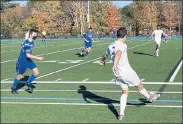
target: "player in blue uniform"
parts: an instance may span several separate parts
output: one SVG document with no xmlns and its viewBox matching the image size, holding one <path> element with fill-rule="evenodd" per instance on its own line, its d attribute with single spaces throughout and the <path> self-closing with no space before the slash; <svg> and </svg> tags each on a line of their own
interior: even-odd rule
<svg viewBox="0 0 183 124">
<path fill-rule="evenodd" d="M 10 91 L 14 94 L 17 93 L 17 84 L 19 83 L 20 79 L 24 78 L 23 77 L 24 72 L 25 73 L 27 69 L 31 69 L 33 73 L 32 74 L 29 78 L 27 82 L 28 89 L 26 90 L 30 93 L 34 92 L 33 91 L 32 87 L 31 86 L 31 82 L 35 80 L 35 78 L 39 75 L 39 71 L 36 65 L 31 59 L 43 60 L 45 58 L 41 57 L 40 57 L 32 55 L 32 51 L 34 47 L 34 44 L 33 39 L 34 41 L 37 37 L 37 30 L 33 29 L 29 31 L 29 35 L 28 39 L 27 39 L 21 44 L 20 55 L 17 60 L 16 65 L 16 69 L 17 77 L 15 78 L 11 88 L 12 91 Z"/>
<path fill-rule="evenodd" d="M 81 51 L 81 55 L 84 55 L 84 57 L 87 57 L 90 51 L 91 51 L 93 39 L 93 35 L 92 28 L 89 28 L 88 32 L 83 35 L 83 38 L 85 42 L 84 41 L 85 49 Z M 84 52 L 85 52 L 85 53 L 84 54 Z"/>
</svg>

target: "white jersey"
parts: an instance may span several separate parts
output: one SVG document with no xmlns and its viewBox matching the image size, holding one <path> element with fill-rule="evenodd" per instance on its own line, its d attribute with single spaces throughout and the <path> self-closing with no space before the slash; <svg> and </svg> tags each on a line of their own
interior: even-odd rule
<svg viewBox="0 0 183 124">
<path fill-rule="evenodd" d="M 163 30 L 154 30 L 152 34 L 153 35 L 154 35 L 156 43 L 157 42 L 161 42 L 162 34 L 164 33 Z"/>
<path fill-rule="evenodd" d="M 118 86 L 120 84 L 122 89 L 126 89 L 129 86 L 137 86 L 139 84 L 140 80 L 137 74 L 136 73 L 131 67 L 128 60 L 127 51 L 127 45 L 119 41 L 114 41 L 116 42 L 112 42 L 108 47 L 105 53 L 109 56 L 110 54 L 111 56 L 111 58 L 113 62 L 113 66 L 114 64 L 114 60 L 116 52 L 119 50 L 122 52 L 120 59 L 118 63 L 117 67 L 119 70 L 119 75 L 116 74 L 114 70 L 114 65 L 113 67 L 113 71 L 116 79 L 115 82 Z"/>
<path fill-rule="evenodd" d="M 119 41 L 115 41 L 115 45 L 113 46 L 115 46 L 114 53 L 115 55 L 118 50 L 122 52 L 120 59 L 118 63 L 117 67 L 119 70 L 119 75 L 116 75 L 114 71 L 115 76 L 122 76 L 127 75 L 125 74 L 129 72 L 127 71 L 132 71 L 133 70 L 130 65 L 128 60 L 127 51 L 127 45 L 124 43 Z M 113 62 L 114 64 L 114 60 L 113 58 Z"/>
</svg>

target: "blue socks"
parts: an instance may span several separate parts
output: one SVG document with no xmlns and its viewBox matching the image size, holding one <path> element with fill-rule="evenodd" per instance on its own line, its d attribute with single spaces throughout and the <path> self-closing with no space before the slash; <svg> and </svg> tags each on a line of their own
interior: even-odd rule
<svg viewBox="0 0 183 124">
<path fill-rule="evenodd" d="M 88 56 L 89 52 L 87 50 L 86 53 L 84 55 L 85 57 Z"/>
<path fill-rule="evenodd" d="M 36 79 L 36 75 L 35 77 L 33 73 L 28 80 L 27 82 L 29 86 L 33 80 L 34 81 Z"/>
<path fill-rule="evenodd" d="M 12 86 L 13 89 L 16 89 L 16 87 L 19 82 L 19 80 L 15 78 L 14 81 L 13 85 Z"/>
</svg>

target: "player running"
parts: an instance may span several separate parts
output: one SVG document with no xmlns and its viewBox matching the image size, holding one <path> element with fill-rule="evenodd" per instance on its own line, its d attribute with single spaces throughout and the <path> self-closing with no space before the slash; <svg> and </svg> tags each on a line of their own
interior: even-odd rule
<svg viewBox="0 0 183 124">
<path fill-rule="evenodd" d="M 162 31 L 160 25 L 157 25 L 157 30 L 154 30 L 152 34 L 152 38 L 155 42 L 156 43 L 156 47 L 155 51 L 154 56 L 159 56 L 159 51 L 162 37 L 162 35 L 168 37 L 168 35 L 164 33 L 163 29 Z"/>
<path fill-rule="evenodd" d="M 86 48 L 82 50 L 80 54 L 83 55 L 85 56 L 83 57 L 87 57 L 90 51 L 91 51 L 93 39 L 93 33 L 92 28 L 89 28 L 88 32 L 83 35 L 84 43 L 85 47 Z M 84 52 L 85 52 L 85 53 L 84 54 Z"/>
<path fill-rule="evenodd" d="M 124 112 L 126 107 L 127 99 L 129 91 L 128 88 L 129 87 L 135 86 L 136 88 L 139 92 L 141 94 L 145 97 L 147 101 L 152 102 L 156 100 L 160 97 L 160 94 L 157 94 L 153 92 L 150 92 L 146 91 L 146 90 L 141 82 L 141 81 L 136 73 L 132 68 L 129 63 L 127 53 L 127 46 L 124 42 L 126 38 L 127 34 L 127 30 L 123 27 L 117 31 L 117 40 L 109 45 L 108 48 L 103 56 L 102 61 L 101 59 L 100 65 L 104 65 L 106 57 L 107 58 L 110 54 L 113 62 L 113 69 L 112 69 L 115 76 L 115 83 L 116 85 L 120 85 L 122 92 L 122 94 L 120 98 L 120 113 L 118 117 L 118 120 L 122 120 L 124 116 Z"/>
<path fill-rule="evenodd" d="M 32 87 L 31 86 L 31 82 L 35 80 L 35 78 L 39 75 L 39 71 L 36 65 L 31 59 L 43 60 L 45 58 L 41 57 L 40 57 L 32 55 L 32 51 L 34 47 L 34 44 L 33 39 L 34 41 L 37 37 L 37 30 L 33 29 L 29 30 L 29 36 L 27 40 L 26 40 L 21 44 L 20 55 L 17 60 L 16 65 L 16 67 L 17 77 L 15 78 L 11 88 L 12 91 L 10 91 L 14 94 L 18 93 L 17 92 L 17 84 L 19 83 L 20 79 L 24 78 L 23 77 L 24 72 L 25 73 L 27 69 L 31 69 L 33 73 L 32 74 L 28 80 L 27 83 L 28 89 L 26 90 L 30 93 L 34 92 L 33 91 Z"/>
</svg>

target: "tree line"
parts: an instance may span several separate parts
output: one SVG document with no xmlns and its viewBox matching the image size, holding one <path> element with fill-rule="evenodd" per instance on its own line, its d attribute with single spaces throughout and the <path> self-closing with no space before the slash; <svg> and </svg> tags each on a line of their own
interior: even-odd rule
<svg viewBox="0 0 183 124">
<path fill-rule="evenodd" d="M 89 1 L 89 16 L 88 13 L 88 1 L 70 1 L 66 0 L 52 1 L 39 1 L 29 0 L 26 6 L 22 7 L 17 3 L 14 3 L 10 0 L 1 0 L 1 37 L 16 38 L 20 37 L 24 37 L 26 31 L 37 26 L 40 32 L 46 29 L 48 37 L 79 37 L 85 32 L 86 32 L 89 26 L 93 28 L 95 37 L 102 32 L 107 35 L 110 35 L 111 31 L 115 30 L 122 26 L 126 27 L 129 33 L 129 35 L 134 36 L 141 32 L 142 35 L 145 35 L 145 29 L 148 28 L 152 31 L 156 29 L 156 25 L 159 24 L 171 35 L 175 34 L 182 34 L 182 1 L 168 0 L 170 1 L 155 0 L 147 1 L 135 0 L 129 5 L 120 8 L 115 5 L 110 1 L 103 1 L 95 0 Z M 88 21 L 88 16 L 90 17 Z"/>
</svg>

